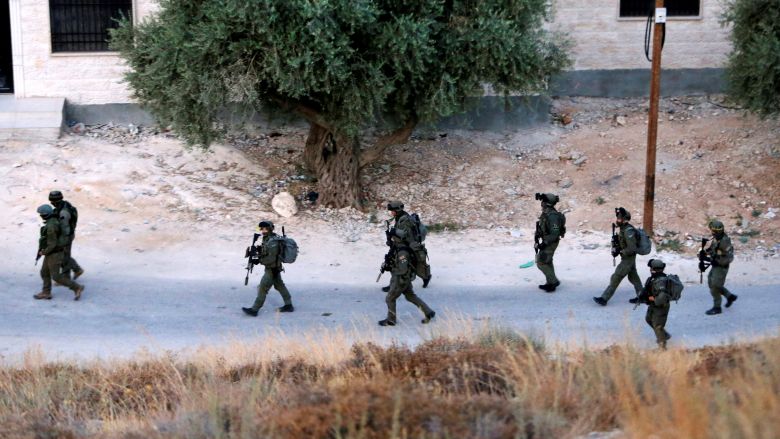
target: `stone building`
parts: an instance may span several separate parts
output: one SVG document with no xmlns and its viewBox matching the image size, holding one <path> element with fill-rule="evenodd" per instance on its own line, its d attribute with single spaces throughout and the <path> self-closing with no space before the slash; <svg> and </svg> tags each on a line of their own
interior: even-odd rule
<svg viewBox="0 0 780 439">
<path fill-rule="evenodd" d="M 0 0 L 0 127 L 32 125 L 39 128 L 58 122 L 57 114 L 67 113 L 66 119 L 85 120 L 111 119 L 148 121 L 148 116 L 132 103 L 131 94 L 122 79 L 125 67 L 116 53 L 110 51 L 106 42 L 107 28 L 113 25 L 113 19 L 123 13 L 137 23 L 155 12 L 157 0 Z M 552 95 L 641 96 L 648 93 L 650 63 L 645 59 L 644 44 L 646 20 L 651 0 L 557 0 L 554 6 L 554 20 L 551 27 L 569 34 L 573 40 L 573 69 L 555 80 L 550 91 Z M 663 58 L 663 78 L 662 93 L 671 94 L 716 92 L 722 89 L 722 72 L 729 49 L 728 30 L 720 26 L 721 0 L 667 0 L 669 16 Z M 33 118 L 25 117 L 27 111 L 42 111 L 50 116 Z"/>
</svg>

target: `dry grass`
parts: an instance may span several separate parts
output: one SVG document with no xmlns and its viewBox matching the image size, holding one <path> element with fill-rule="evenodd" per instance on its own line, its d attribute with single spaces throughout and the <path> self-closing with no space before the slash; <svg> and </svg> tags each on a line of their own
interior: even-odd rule
<svg viewBox="0 0 780 439">
<path fill-rule="evenodd" d="M 620 430 L 626 438 L 777 438 L 780 432 L 780 337 L 746 345 L 662 352 L 616 347 L 593 351 L 548 351 L 540 344 L 502 329 L 469 337 L 430 340 L 413 349 L 400 346 L 382 347 L 367 342 L 350 347 L 335 340 L 300 342 L 290 347 L 290 355 L 270 357 L 240 344 L 223 351 L 203 351 L 184 360 L 171 356 L 149 356 L 125 362 L 54 363 L 41 360 L 40 354 L 31 353 L 21 365 L 0 367 L 0 438 L 203 438 L 207 437 L 352 438 L 529 438 L 576 437 L 594 431 Z"/>
</svg>

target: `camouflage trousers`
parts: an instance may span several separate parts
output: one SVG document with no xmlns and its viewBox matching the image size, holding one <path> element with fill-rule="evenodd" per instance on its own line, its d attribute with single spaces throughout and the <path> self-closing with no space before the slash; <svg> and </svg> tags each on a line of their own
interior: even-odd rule
<svg viewBox="0 0 780 439">
<path fill-rule="evenodd" d="M 560 242 L 556 242 L 545 247 L 538 252 L 535 259 L 538 268 L 545 276 L 546 280 L 546 284 L 558 284 L 559 280 L 556 276 L 553 261 L 554 254 Z"/>
<path fill-rule="evenodd" d="M 390 283 L 390 289 L 386 297 L 386 302 L 388 310 L 387 316 L 387 320 L 397 322 L 396 305 L 397 299 L 402 295 L 411 303 L 417 306 L 426 316 L 432 312 L 431 308 L 421 299 L 415 293 L 412 286 L 412 281 L 414 278 L 414 274 L 410 272 L 402 275 L 397 274 L 393 274 Z"/>
<path fill-rule="evenodd" d="M 601 296 L 604 300 L 608 301 L 614 294 L 621 281 L 627 276 L 630 282 L 634 287 L 637 296 L 641 293 L 643 286 L 642 282 L 638 274 L 635 263 L 636 261 L 636 255 L 631 256 L 621 256 L 621 260 L 610 279 L 610 283 Z"/>
<path fill-rule="evenodd" d="M 669 337 L 669 333 L 665 330 L 665 326 L 670 308 L 669 304 L 662 306 L 658 306 L 651 304 L 648 307 L 645 319 L 647 324 L 653 329 L 656 337 L 656 341 L 659 345 L 663 345 Z"/>
<path fill-rule="evenodd" d="M 71 249 L 72 251 L 72 242 L 67 245 L 64 251 L 63 274 L 69 278 L 71 277 L 71 272 L 76 273 L 83 271 L 82 267 L 78 263 L 72 256 Z"/>
<path fill-rule="evenodd" d="M 57 252 L 44 256 L 43 263 L 40 271 L 40 275 L 43 281 L 43 285 L 42 292 L 51 294 L 52 286 L 52 280 L 57 283 L 67 287 L 75 292 L 75 291 L 82 286 L 66 276 L 63 269 L 64 255 L 63 251 Z"/>
<path fill-rule="evenodd" d="M 722 297 L 730 298 L 734 295 L 724 286 L 729 267 L 712 266 L 708 275 L 708 286 L 713 299 L 713 307 L 721 307 Z"/>
<path fill-rule="evenodd" d="M 280 269 L 276 268 L 270 268 L 266 267 L 262 278 L 257 288 L 258 295 L 251 309 L 258 310 L 264 305 L 268 292 L 273 286 L 281 295 L 285 305 L 292 305 L 291 296 L 282 278 Z"/>
</svg>

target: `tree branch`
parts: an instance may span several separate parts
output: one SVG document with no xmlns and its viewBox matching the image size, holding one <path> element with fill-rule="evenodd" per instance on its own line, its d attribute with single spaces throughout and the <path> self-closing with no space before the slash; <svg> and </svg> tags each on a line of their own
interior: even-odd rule
<svg viewBox="0 0 780 439">
<path fill-rule="evenodd" d="M 268 91 L 268 96 L 279 104 L 283 109 L 297 113 L 313 124 L 321 126 L 331 132 L 333 132 L 333 128 L 331 124 L 328 123 L 320 112 L 311 106 L 299 100 L 285 97 L 273 92 Z"/>
<path fill-rule="evenodd" d="M 373 146 L 362 151 L 360 159 L 359 166 L 361 168 L 376 161 L 384 152 L 389 146 L 407 142 L 417 124 L 417 118 L 410 118 L 404 125 L 396 130 L 381 137 L 375 142 Z"/>
</svg>

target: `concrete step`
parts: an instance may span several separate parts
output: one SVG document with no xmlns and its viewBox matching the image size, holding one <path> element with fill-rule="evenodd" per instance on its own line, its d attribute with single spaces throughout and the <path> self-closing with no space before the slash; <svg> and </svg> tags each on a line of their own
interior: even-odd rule
<svg viewBox="0 0 780 439">
<path fill-rule="evenodd" d="M 18 99 L 11 95 L 0 95 L 0 140 L 8 140 L 12 139 L 25 140 L 47 141 L 59 138 L 63 128 L 65 98 L 24 98 Z"/>
</svg>

